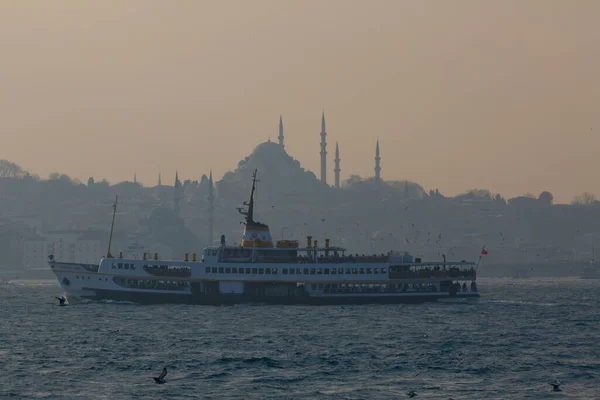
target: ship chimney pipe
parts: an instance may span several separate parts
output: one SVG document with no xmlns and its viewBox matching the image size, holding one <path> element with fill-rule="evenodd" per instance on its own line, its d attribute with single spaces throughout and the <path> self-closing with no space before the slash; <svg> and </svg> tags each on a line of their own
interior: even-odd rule
<svg viewBox="0 0 600 400">
<path fill-rule="evenodd" d="M 156 253 L 154 253 L 154 260 L 158 260 L 158 254 Z"/>
<path fill-rule="evenodd" d="M 314 248 L 317 249 L 318 247 L 318 241 L 316 240 L 314 240 Z"/>
<path fill-rule="evenodd" d="M 143 260 L 146 260 L 147 258 L 147 254 L 145 251 L 143 255 Z"/>
<path fill-rule="evenodd" d="M 325 240 L 325 248 L 329 248 L 330 240 L 331 239 L 327 238 Z"/>
<path fill-rule="evenodd" d="M 123 257 L 123 253 L 121 252 L 119 252 L 119 258 L 122 259 Z"/>
<path fill-rule="evenodd" d="M 188 258 L 188 253 L 185 253 L 185 257 L 184 261 L 188 262 L 189 261 Z"/>
<path fill-rule="evenodd" d="M 195 262 L 196 262 L 197 259 L 196 254 L 197 253 L 193 253 L 192 256 L 192 261 Z"/>
<path fill-rule="evenodd" d="M 312 238 L 312 236 L 307 236 L 307 248 L 311 248 Z"/>
</svg>

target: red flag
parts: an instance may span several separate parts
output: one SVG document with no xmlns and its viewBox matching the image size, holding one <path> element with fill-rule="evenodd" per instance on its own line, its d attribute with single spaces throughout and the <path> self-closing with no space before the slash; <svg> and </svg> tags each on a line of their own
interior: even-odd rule
<svg viewBox="0 0 600 400">
<path fill-rule="evenodd" d="M 481 252 L 482 255 L 487 255 L 488 254 L 487 249 L 486 251 L 484 247 Z"/>
</svg>

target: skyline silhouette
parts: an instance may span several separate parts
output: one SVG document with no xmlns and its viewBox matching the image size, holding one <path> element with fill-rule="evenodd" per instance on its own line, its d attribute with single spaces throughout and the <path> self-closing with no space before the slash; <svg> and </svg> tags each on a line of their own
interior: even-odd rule
<svg viewBox="0 0 600 400">
<path fill-rule="evenodd" d="M 595 174 L 596 149 L 600 147 L 598 108 L 600 101 L 600 84 L 595 76 L 600 67 L 600 56 L 594 50 L 600 31 L 594 18 L 600 10 L 599 3 L 526 2 L 458 3 L 376 1 L 371 3 L 307 2 L 288 4 L 264 0 L 250 3 L 155 3 L 142 1 L 87 3 L 56 2 L 53 7 L 19 2 L 4 5 L 0 20 L 0 43 L 5 51 L 0 78 L 5 83 L 0 95 L 4 139 L 0 159 L 8 159 L 43 177 L 58 171 L 85 182 L 89 176 L 114 182 L 131 180 L 135 172 L 140 183 L 153 185 L 160 170 L 165 182 L 173 182 L 176 168 L 185 178 L 197 179 L 212 169 L 217 181 L 262 141 L 277 141 L 279 115 L 283 115 L 286 151 L 319 176 L 319 122 L 323 109 L 327 118 L 327 182 L 332 185 L 335 142 L 339 142 L 342 182 L 355 173 L 363 177 L 373 176 L 374 145 L 380 138 L 382 179 L 411 181 L 451 196 L 481 187 L 508 197 L 551 191 L 556 202 L 567 203 L 583 192 L 600 193 Z"/>
</svg>

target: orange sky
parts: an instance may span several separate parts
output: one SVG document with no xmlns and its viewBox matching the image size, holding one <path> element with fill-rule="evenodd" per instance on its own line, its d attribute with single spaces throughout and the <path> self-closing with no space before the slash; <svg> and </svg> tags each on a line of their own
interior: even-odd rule
<svg viewBox="0 0 600 400">
<path fill-rule="evenodd" d="M 409 179 L 451 195 L 473 188 L 487 188 L 507 197 L 549 189 L 561 203 L 586 190 L 600 195 L 597 173 L 600 144 L 600 50 L 600 2 L 594 0 L 462 1 L 351 1 L 286 1 L 280 0 L 226 1 L 60 1 L 6 1 L 0 4 L 0 131 L 2 135 L 0 158 L 6 158 L 43 177 L 56 171 L 84 180 L 91 176 L 116 182 L 137 176 L 142 183 L 154 185 L 160 168 L 164 181 L 171 182 L 177 167 L 182 177 L 196 179 L 212 168 L 217 179 L 268 137 L 276 140 L 279 114 L 283 114 L 287 151 L 319 175 L 320 114 L 324 108 L 328 123 L 329 181 L 333 182 L 333 156 L 335 141 L 340 141 L 342 180 L 353 174 L 372 176 L 375 141 L 380 138 L 384 179 Z"/>
</svg>

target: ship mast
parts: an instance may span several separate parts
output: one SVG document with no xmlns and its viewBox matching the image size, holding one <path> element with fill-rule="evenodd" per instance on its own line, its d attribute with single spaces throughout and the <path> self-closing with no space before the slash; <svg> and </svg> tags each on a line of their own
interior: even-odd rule
<svg viewBox="0 0 600 400">
<path fill-rule="evenodd" d="M 253 179 L 251 193 L 249 202 L 244 201 L 243 205 L 248 207 L 247 210 L 241 207 L 236 208 L 241 214 L 246 216 L 246 225 L 251 226 L 255 224 L 253 217 L 254 209 L 254 199 L 255 185 L 257 181 L 256 178 L 257 173 L 257 169 L 253 172 L 252 179 Z"/>
<path fill-rule="evenodd" d="M 118 201 L 118 195 L 116 195 L 115 204 L 114 202 L 113 209 L 113 214 L 111 227 L 109 239 L 107 254 L 106 258 L 113 258 L 113 257 L 110 252 L 111 245 L 113 233 L 115 219 L 117 203 Z"/>
</svg>

